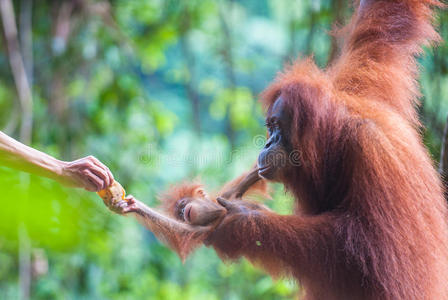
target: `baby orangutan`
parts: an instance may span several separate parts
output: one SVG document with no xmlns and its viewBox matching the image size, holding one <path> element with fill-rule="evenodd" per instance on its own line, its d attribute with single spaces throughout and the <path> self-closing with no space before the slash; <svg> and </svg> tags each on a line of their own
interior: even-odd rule
<svg viewBox="0 0 448 300">
<path fill-rule="evenodd" d="M 226 209 L 220 203 L 222 197 L 209 197 L 200 183 L 184 183 L 172 187 L 159 197 L 162 205 L 163 214 L 147 206 L 130 195 L 126 197 L 118 197 L 116 201 L 108 201 L 102 196 L 105 203 L 111 210 L 119 214 L 133 215 L 141 223 L 178 254 L 183 260 L 196 248 L 202 244 L 227 213 Z M 219 195 L 228 200 L 242 201 L 242 197 L 251 194 L 256 194 L 267 197 L 266 182 L 258 176 L 258 169 L 254 168 L 249 172 L 226 184 Z M 253 210 L 267 210 L 265 206 L 244 200 L 244 205 Z"/>
<path fill-rule="evenodd" d="M 201 184 L 189 182 L 173 186 L 164 194 L 159 197 L 162 203 L 163 211 L 173 218 L 177 219 L 177 220 L 191 225 L 204 226 L 210 225 L 225 215 L 226 210 L 216 201 L 208 196 Z"/>
</svg>

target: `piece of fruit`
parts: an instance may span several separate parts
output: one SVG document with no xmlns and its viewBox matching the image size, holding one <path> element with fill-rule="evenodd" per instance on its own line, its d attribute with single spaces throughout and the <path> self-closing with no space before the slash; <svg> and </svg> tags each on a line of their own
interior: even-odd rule
<svg viewBox="0 0 448 300">
<path fill-rule="evenodd" d="M 115 181 L 114 181 L 112 185 L 107 188 L 102 190 L 96 193 L 103 199 L 103 200 L 106 205 L 108 206 L 117 202 L 121 200 L 125 200 L 125 196 L 126 194 L 124 189 L 120 184 L 119 182 Z"/>
</svg>

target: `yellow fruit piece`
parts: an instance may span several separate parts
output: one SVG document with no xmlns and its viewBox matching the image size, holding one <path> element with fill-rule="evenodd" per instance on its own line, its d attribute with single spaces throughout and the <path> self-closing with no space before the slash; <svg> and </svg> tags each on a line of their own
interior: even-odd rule
<svg viewBox="0 0 448 300">
<path fill-rule="evenodd" d="M 121 200 L 125 200 L 125 193 L 126 195 L 124 188 L 117 181 L 113 181 L 115 182 L 109 187 L 105 189 L 98 192 L 97 193 L 103 200 L 106 205 L 110 205 L 115 203 Z"/>
</svg>

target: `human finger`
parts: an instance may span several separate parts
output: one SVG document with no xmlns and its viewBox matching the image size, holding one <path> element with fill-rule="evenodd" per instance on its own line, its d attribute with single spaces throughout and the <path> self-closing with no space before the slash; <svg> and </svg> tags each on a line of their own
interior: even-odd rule
<svg viewBox="0 0 448 300">
<path fill-rule="evenodd" d="M 88 156 L 89 161 L 99 168 L 104 172 L 105 172 L 106 176 L 105 183 L 106 181 L 106 186 L 105 188 L 110 186 L 114 181 L 114 177 L 112 173 L 109 168 L 93 156 Z"/>
<path fill-rule="evenodd" d="M 103 189 L 107 188 L 110 184 L 108 175 L 106 171 L 94 165 L 88 169 L 99 178 L 102 180 L 101 189 Z"/>
<path fill-rule="evenodd" d="M 95 192 L 98 191 L 98 190 L 95 183 L 91 181 L 91 180 L 87 178 L 84 178 L 80 180 L 80 184 L 79 185 L 86 190 L 91 192 Z"/>
<path fill-rule="evenodd" d="M 105 182 L 96 175 L 89 169 L 86 169 L 82 172 L 85 177 L 85 179 L 89 181 L 94 185 L 94 190 L 92 191 L 97 191 L 101 190 Z"/>
</svg>

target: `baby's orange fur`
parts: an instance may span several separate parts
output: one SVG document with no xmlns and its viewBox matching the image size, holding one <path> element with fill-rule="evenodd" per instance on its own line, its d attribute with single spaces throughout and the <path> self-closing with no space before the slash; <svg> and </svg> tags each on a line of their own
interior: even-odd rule
<svg viewBox="0 0 448 300">
<path fill-rule="evenodd" d="M 197 194 L 202 191 L 210 196 L 209 200 L 217 203 L 216 198 L 236 186 L 244 180 L 248 173 L 244 173 L 244 174 L 225 184 L 218 193 L 210 195 L 205 191 L 203 184 L 198 181 L 185 182 L 171 186 L 167 191 L 161 194 L 158 198 L 161 203 L 162 210 L 172 217 L 176 217 L 176 203 L 183 198 L 189 198 L 202 197 L 204 194 Z M 257 196 L 265 198 L 269 198 L 267 182 L 264 180 L 259 180 L 248 189 L 244 196 L 245 198 L 253 196 Z M 236 199 L 228 199 L 232 201 Z"/>
<path fill-rule="evenodd" d="M 215 222 L 209 225 L 210 230 L 206 231 L 202 230 L 195 230 L 195 226 L 191 226 L 191 230 L 182 232 L 175 231 L 168 228 L 160 228 L 154 234 L 162 240 L 184 260 L 192 251 L 198 247 L 208 238 L 209 234 L 219 224 L 219 219 Z M 163 211 L 170 217 L 178 220 L 176 206 L 177 202 L 185 198 L 203 197 L 206 193 L 202 184 L 197 180 L 192 182 L 186 182 L 172 186 L 158 197 Z M 251 186 L 243 196 L 244 200 L 252 196 L 257 196 L 269 198 L 267 184 L 265 180 L 261 179 Z M 226 192 L 232 190 L 242 182 L 250 172 L 247 172 L 230 182 L 224 185 L 220 192 L 213 196 L 208 197 L 209 200 L 217 203 L 216 198 Z M 232 201 L 237 199 L 228 199 Z"/>
</svg>

